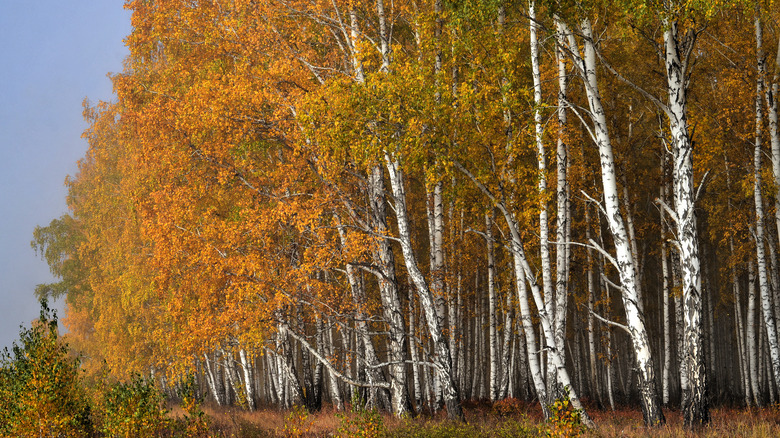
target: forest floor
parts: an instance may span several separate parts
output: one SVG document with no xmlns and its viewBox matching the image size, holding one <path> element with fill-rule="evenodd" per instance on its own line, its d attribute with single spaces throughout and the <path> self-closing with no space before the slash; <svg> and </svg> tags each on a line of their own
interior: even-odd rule
<svg viewBox="0 0 780 438">
<path fill-rule="evenodd" d="M 288 411 L 265 409 L 249 412 L 235 408 L 202 407 L 209 427 L 205 436 L 246 438 L 259 437 L 389 437 L 449 438 L 494 437 L 500 438 L 545 436 L 550 437 L 581 436 L 590 437 L 780 437 L 780 406 L 753 409 L 717 407 L 711 409 L 711 422 L 709 426 L 693 432 L 684 428 L 680 410 L 664 409 L 667 424 L 661 427 L 649 429 L 643 426 L 641 410 L 634 408 L 621 408 L 614 411 L 590 408 L 588 412 L 597 425 L 597 430 L 585 430 L 565 413 L 554 423 L 543 423 L 539 405 L 516 402 L 509 405 L 492 406 L 487 403 L 467 404 L 464 410 L 466 421 L 462 423 L 448 421 L 444 414 L 424 415 L 414 418 L 400 419 L 370 411 L 340 413 L 329 408 L 310 415 L 301 409 Z M 182 416 L 182 410 L 174 407 L 170 411 L 172 416 Z"/>
</svg>

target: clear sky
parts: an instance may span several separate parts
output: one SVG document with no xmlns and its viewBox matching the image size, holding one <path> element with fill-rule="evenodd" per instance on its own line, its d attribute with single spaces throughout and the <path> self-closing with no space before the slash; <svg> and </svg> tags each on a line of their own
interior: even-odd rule
<svg viewBox="0 0 780 438">
<path fill-rule="evenodd" d="M 86 143 L 80 136 L 86 125 L 81 116 L 82 102 L 86 97 L 93 101 L 114 99 L 108 73 L 122 71 L 122 61 L 127 53 L 122 39 L 130 32 L 130 12 L 123 9 L 123 0 L 0 0 L 0 350 L 17 338 L 20 324 L 28 325 L 38 314 L 39 306 L 33 294 L 35 285 L 52 281 L 47 265 L 31 250 L 32 231 L 36 225 L 44 225 L 66 212 L 64 181 L 67 175 L 75 173 L 77 160 L 86 152 Z"/>
</svg>

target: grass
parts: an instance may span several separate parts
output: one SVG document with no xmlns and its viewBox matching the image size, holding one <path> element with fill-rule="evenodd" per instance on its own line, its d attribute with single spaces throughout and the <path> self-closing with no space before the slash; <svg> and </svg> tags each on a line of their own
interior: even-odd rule
<svg viewBox="0 0 780 438">
<path fill-rule="evenodd" d="M 204 406 L 203 410 L 209 419 L 209 437 L 242 438 L 265 437 L 353 437 L 446 438 L 566 436 L 577 429 L 556 428 L 543 422 L 538 405 L 517 402 L 508 408 L 504 406 L 494 407 L 487 403 L 467 403 L 464 407 L 466 421 L 462 423 L 448 421 L 443 413 L 430 416 L 426 415 L 415 418 L 398 419 L 389 415 L 356 412 L 340 413 L 329 408 L 310 414 L 302 410 L 282 411 L 274 409 L 260 409 L 254 412 L 247 412 L 239 409 Z M 588 437 L 739 437 L 752 438 L 780 436 L 780 406 L 759 409 L 743 409 L 720 407 L 711 409 L 712 424 L 695 432 L 685 429 L 679 410 L 665 409 L 667 424 L 658 428 L 648 429 L 643 426 L 641 411 L 635 408 L 621 408 L 615 411 L 590 409 L 589 413 L 599 427 L 593 431 L 587 431 L 581 436 Z M 181 417 L 184 411 L 174 406 L 170 411 L 172 416 Z"/>
</svg>

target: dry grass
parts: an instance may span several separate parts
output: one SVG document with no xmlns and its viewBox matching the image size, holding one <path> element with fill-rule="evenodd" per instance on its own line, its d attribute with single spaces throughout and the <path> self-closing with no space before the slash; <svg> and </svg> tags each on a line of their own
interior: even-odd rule
<svg viewBox="0 0 780 438">
<path fill-rule="evenodd" d="M 772 407 L 760 409 L 741 409 L 721 407 L 711 409 L 711 421 L 710 425 L 695 431 L 690 431 L 684 427 L 681 412 L 677 410 L 664 410 L 668 424 L 661 427 L 649 429 L 644 427 L 641 412 L 637 409 L 620 409 L 614 412 L 610 411 L 592 411 L 591 413 L 598 425 L 598 431 L 592 433 L 593 436 L 614 437 L 705 437 L 709 438 L 722 437 L 744 437 L 748 438 L 771 437 L 780 437 L 780 410 L 776 407 Z"/>
<path fill-rule="evenodd" d="M 637 409 L 622 408 L 615 411 L 602 411 L 591 409 L 589 413 L 598 426 L 598 430 L 586 432 L 585 437 L 743 437 L 747 438 L 780 437 L 780 407 L 760 409 L 713 408 L 711 425 L 695 432 L 684 429 L 680 412 L 675 410 L 665 410 L 667 424 L 662 427 L 650 429 L 643 427 L 641 412 Z M 397 419 L 388 415 L 382 415 L 381 420 L 386 437 L 507 437 L 551 436 L 549 428 L 542 420 L 539 406 L 520 402 L 514 406 L 514 412 L 509 413 L 498 411 L 487 404 L 468 403 L 465 408 L 466 423 L 451 423 L 442 413 L 432 416 L 422 416 L 412 419 Z M 274 409 L 261 409 L 254 412 L 248 412 L 236 409 L 205 406 L 203 409 L 210 420 L 210 436 L 243 438 L 258 437 L 339 437 L 339 429 L 343 424 L 338 412 L 328 408 L 316 413 L 308 414 L 302 411 L 282 411 Z M 180 408 L 171 407 L 171 416 L 180 417 L 184 414 Z M 347 414 L 351 419 L 359 414 Z"/>
</svg>

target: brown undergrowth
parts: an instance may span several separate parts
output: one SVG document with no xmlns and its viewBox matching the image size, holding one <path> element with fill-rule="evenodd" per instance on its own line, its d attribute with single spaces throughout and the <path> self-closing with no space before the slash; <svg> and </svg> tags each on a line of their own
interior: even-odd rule
<svg viewBox="0 0 780 438">
<path fill-rule="evenodd" d="M 315 413 L 308 413 L 301 409 L 283 411 L 269 408 L 249 412 L 238 409 L 203 406 L 209 424 L 207 437 L 244 438 L 263 437 L 281 438 L 292 437 L 389 437 L 410 438 L 545 437 L 581 436 L 586 437 L 734 437 L 759 438 L 780 436 L 780 406 L 757 409 L 747 409 L 720 407 L 711 409 L 711 425 L 696 431 L 685 429 L 679 410 L 665 409 L 667 425 L 650 429 L 644 427 L 641 412 L 635 408 L 620 408 L 615 411 L 591 409 L 588 412 L 598 426 L 597 430 L 590 431 L 543 422 L 539 405 L 515 400 L 494 403 L 464 402 L 465 423 L 448 421 L 444 413 L 401 419 L 371 411 L 354 411 L 340 412 L 327 408 Z M 184 414 L 180 408 L 172 407 L 169 413 L 175 417 Z"/>
</svg>

